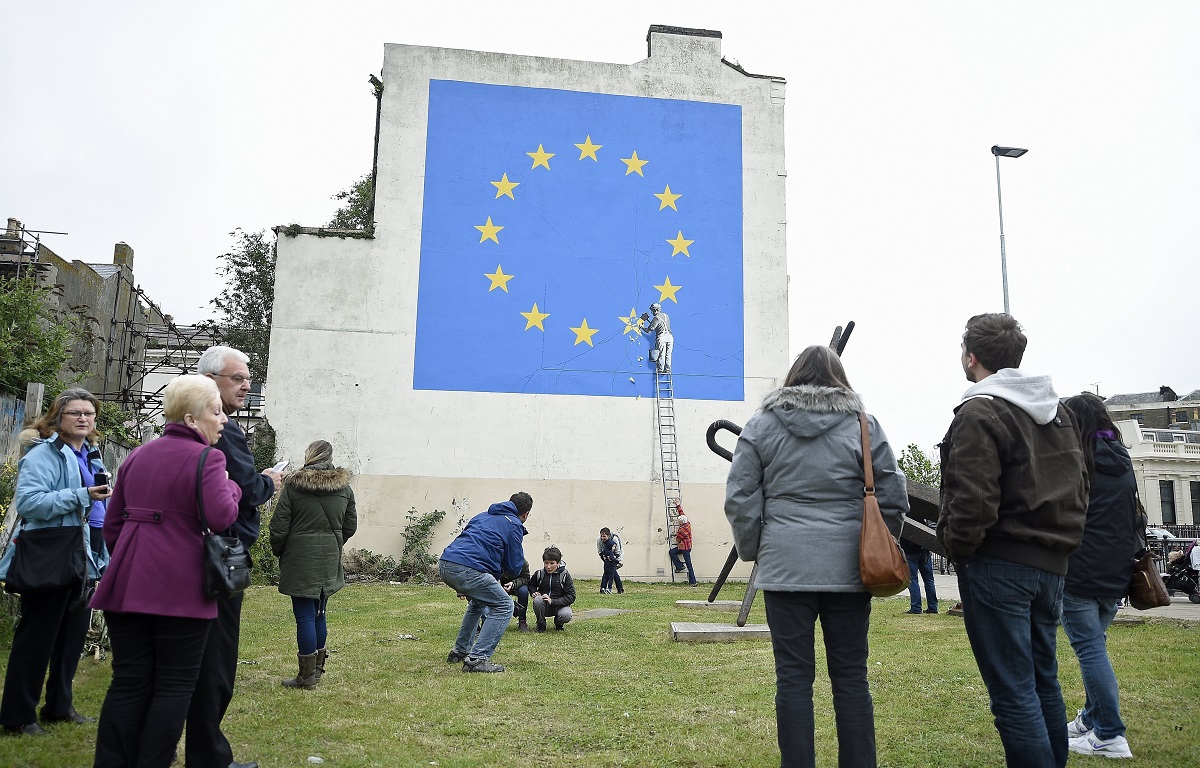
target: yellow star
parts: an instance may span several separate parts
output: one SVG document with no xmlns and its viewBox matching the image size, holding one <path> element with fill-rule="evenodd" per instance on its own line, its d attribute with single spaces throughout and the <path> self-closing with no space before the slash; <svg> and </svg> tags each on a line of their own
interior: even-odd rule
<svg viewBox="0 0 1200 768">
<path fill-rule="evenodd" d="M 682 287 L 678 285 L 672 285 L 668 276 L 664 279 L 664 284 L 660 285 L 655 285 L 654 288 L 660 291 L 660 302 L 670 299 L 678 305 L 678 301 L 675 294 Z"/>
<path fill-rule="evenodd" d="M 574 332 L 577 337 L 573 345 L 577 345 L 582 342 L 586 342 L 589 346 L 593 346 L 592 337 L 600 329 L 593 329 L 589 328 L 585 317 L 579 327 L 571 327 L 570 330 Z"/>
<path fill-rule="evenodd" d="M 640 321 L 637 314 L 636 308 L 632 308 L 629 317 L 618 317 L 618 320 L 626 324 L 622 333 L 629 333 L 639 330 L 640 326 Z"/>
<path fill-rule="evenodd" d="M 521 184 L 517 182 L 510 182 L 507 178 L 507 174 L 504 173 L 501 181 L 492 181 L 491 184 L 497 187 L 496 199 L 503 195 L 515 200 L 512 191 L 515 187 Z"/>
<path fill-rule="evenodd" d="M 488 290 L 490 292 L 496 288 L 501 288 L 504 292 L 508 293 L 507 283 L 515 275 L 507 275 L 503 273 L 500 265 L 498 264 L 495 274 L 490 274 L 484 273 L 484 276 L 489 278 L 491 282 Z"/>
<path fill-rule="evenodd" d="M 670 189 L 669 185 L 666 185 L 664 193 L 653 195 L 660 199 L 660 206 L 659 211 L 669 207 L 677 211 L 675 201 L 682 196 L 679 194 L 673 194 Z"/>
<path fill-rule="evenodd" d="M 644 178 L 642 167 L 650 161 L 648 161 L 639 159 L 636 150 L 632 154 L 631 158 L 626 159 L 622 157 L 621 161 L 627 165 L 627 170 L 625 175 L 629 175 L 631 173 L 636 173 Z"/>
<path fill-rule="evenodd" d="M 505 227 L 493 225 L 491 217 L 489 215 L 485 225 L 475 225 L 475 228 L 481 232 L 480 244 L 489 239 L 498 244 L 497 233 Z"/>
<path fill-rule="evenodd" d="M 530 169 L 534 169 L 540 165 L 550 171 L 549 160 L 555 154 L 545 152 L 542 144 L 540 144 L 536 152 L 526 153 L 534 162 Z"/>
<path fill-rule="evenodd" d="M 596 151 L 604 145 L 593 144 L 589 134 L 583 144 L 574 144 L 580 151 L 579 160 L 589 157 L 598 162 Z"/>
<path fill-rule="evenodd" d="M 527 323 L 524 330 L 528 330 L 535 326 L 544 332 L 543 322 L 545 318 L 549 317 L 549 314 L 540 312 L 536 303 L 534 303 L 531 311 L 518 313 L 527 319 Z"/>
<path fill-rule="evenodd" d="M 694 240 L 689 240 L 684 238 L 681 231 L 679 231 L 676 239 L 668 239 L 667 242 L 673 246 L 672 256 L 682 253 L 690 258 L 690 254 L 687 247 L 694 243 Z"/>
</svg>

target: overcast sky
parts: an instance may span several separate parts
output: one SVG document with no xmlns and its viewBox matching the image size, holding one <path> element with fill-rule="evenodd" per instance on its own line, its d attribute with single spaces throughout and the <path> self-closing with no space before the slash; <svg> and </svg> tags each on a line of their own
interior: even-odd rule
<svg viewBox="0 0 1200 768">
<path fill-rule="evenodd" d="M 1052 375 L 1060 395 L 1098 387 L 1102 396 L 1172 386 L 1180 395 L 1200 387 L 1197 223 L 1200 219 L 1200 10 L 1198 2 L 664 2 L 548 3 L 252 2 L 79 2 L 0 3 L 5 32 L 0 57 L 0 218 L 15 216 L 31 229 L 69 232 L 44 241 L 64 258 L 109 263 L 117 240 L 134 246 L 136 280 L 167 312 L 188 323 L 210 315 L 209 301 L 220 289 L 215 257 L 229 249 L 231 230 L 325 224 L 338 205 L 329 197 L 371 169 L 375 101 L 366 77 L 381 70 L 385 42 L 625 63 L 642 60 L 651 23 L 720 30 L 724 54 L 752 72 L 787 78 L 787 191 L 792 351 L 827 341 L 835 324 L 858 322 L 845 357 L 849 377 L 896 444 L 933 448 L 966 384 L 958 359 L 962 325 L 971 314 L 1002 309 L 994 144 L 1029 148 L 1027 156 L 1001 161 L 1011 306 L 1031 339 L 1023 368 Z"/>
</svg>

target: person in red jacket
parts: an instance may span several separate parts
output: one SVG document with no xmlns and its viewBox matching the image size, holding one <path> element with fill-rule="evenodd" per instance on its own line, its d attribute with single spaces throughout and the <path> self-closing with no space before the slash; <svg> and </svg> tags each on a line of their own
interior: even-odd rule
<svg viewBox="0 0 1200 768">
<path fill-rule="evenodd" d="M 688 577 L 688 583 L 693 586 L 697 584 L 691 560 L 692 540 L 692 532 L 689 520 L 683 513 L 683 505 L 677 505 L 678 525 L 675 536 L 675 546 L 668 551 L 676 574 L 686 572 Z"/>
</svg>

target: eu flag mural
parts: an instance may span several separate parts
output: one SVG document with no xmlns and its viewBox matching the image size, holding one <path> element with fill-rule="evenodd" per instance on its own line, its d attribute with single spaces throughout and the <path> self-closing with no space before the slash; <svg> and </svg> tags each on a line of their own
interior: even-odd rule
<svg viewBox="0 0 1200 768">
<path fill-rule="evenodd" d="M 430 84 L 413 385 L 414 389 L 598 396 L 653 396 L 654 364 L 648 361 L 654 338 L 641 333 L 640 315 L 655 301 L 669 315 L 674 342 L 672 368 L 677 399 L 743 400 L 743 300 L 741 107 L 732 105 L 435 80 Z"/>
</svg>

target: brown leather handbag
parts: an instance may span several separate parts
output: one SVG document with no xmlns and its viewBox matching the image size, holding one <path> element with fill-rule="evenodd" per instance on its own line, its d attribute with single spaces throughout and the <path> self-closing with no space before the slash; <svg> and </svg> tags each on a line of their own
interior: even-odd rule
<svg viewBox="0 0 1200 768">
<path fill-rule="evenodd" d="M 860 575 L 863 584 L 874 597 L 894 596 L 909 586 L 909 570 L 906 557 L 884 522 L 875 493 L 868 424 L 865 413 L 858 413 L 862 437 L 864 475 L 865 479 L 863 504 L 864 508 L 860 538 Z"/>
<path fill-rule="evenodd" d="M 1146 610 L 1170 605 L 1170 598 L 1167 589 L 1159 571 L 1157 563 L 1145 540 L 1145 528 L 1147 516 L 1140 499 L 1135 497 L 1135 524 L 1142 547 L 1134 566 L 1128 591 L 1129 602 L 1136 610 Z"/>
</svg>

